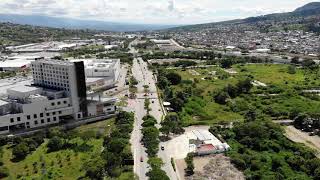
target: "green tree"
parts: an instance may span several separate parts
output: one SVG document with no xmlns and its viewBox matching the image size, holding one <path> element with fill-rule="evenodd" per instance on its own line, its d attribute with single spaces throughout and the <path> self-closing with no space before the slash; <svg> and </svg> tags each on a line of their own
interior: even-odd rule
<svg viewBox="0 0 320 180">
<path fill-rule="evenodd" d="M 226 104 L 227 103 L 227 99 L 230 98 L 228 94 L 226 92 L 222 91 L 221 91 L 216 95 L 215 95 L 214 99 L 216 103 L 221 104 Z"/>
<path fill-rule="evenodd" d="M 9 171 L 7 167 L 1 166 L 0 169 L 0 177 L 1 179 L 9 176 Z"/>
<path fill-rule="evenodd" d="M 172 85 L 176 85 L 180 83 L 182 78 L 181 77 L 179 74 L 173 72 L 169 72 L 171 73 L 166 74 L 166 77 Z"/>
<path fill-rule="evenodd" d="M 226 59 L 222 59 L 221 62 L 221 67 L 224 68 L 231 68 L 231 67 L 233 64 L 233 62 L 231 58 L 224 58 Z"/>
<path fill-rule="evenodd" d="M 249 92 L 253 86 L 251 82 L 251 79 L 249 78 L 245 78 L 247 79 L 241 80 L 237 83 L 237 88 L 238 86 L 239 93 L 249 93 Z"/>
<path fill-rule="evenodd" d="M 49 153 L 50 152 L 57 151 L 63 149 L 66 143 L 65 139 L 55 136 L 54 137 L 50 139 L 47 145 Z"/>
<path fill-rule="evenodd" d="M 82 169 L 86 172 L 86 176 L 92 179 L 103 179 L 104 175 L 104 171 L 105 163 L 99 156 L 95 156 L 97 157 L 94 157 L 84 163 Z"/>
<path fill-rule="evenodd" d="M 149 179 L 152 180 L 170 180 L 170 179 L 163 170 L 159 168 L 154 168 L 156 169 L 153 169 L 147 173 L 147 176 L 149 176 Z"/>
<path fill-rule="evenodd" d="M 28 155 L 30 151 L 29 150 L 28 144 L 27 144 L 24 142 L 21 143 L 17 145 L 13 148 L 12 153 L 16 159 L 23 159 Z"/>
</svg>

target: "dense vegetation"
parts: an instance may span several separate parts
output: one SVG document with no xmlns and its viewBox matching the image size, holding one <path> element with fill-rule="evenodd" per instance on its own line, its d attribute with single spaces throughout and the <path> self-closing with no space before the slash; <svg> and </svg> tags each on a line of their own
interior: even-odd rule
<svg viewBox="0 0 320 180">
<path fill-rule="evenodd" d="M 124 179 L 131 179 L 134 177 L 132 168 L 133 162 L 129 140 L 131 132 L 133 128 L 133 114 L 120 111 L 114 121 L 110 120 L 87 125 L 70 131 L 63 131 L 59 128 L 54 128 L 45 133 L 40 133 L 28 138 L 7 138 L 1 139 L 1 151 L 0 177 L 9 177 L 17 180 L 21 177 L 32 178 L 59 179 L 76 179 L 80 178 L 101 179 L 105 177 Z"/>
<path fill-rule="evenodd" d="M 53 128 L 46 132 L 42 132 L 25 138 L 13 137 L 1 139 L 1 161 L 3 165 L 0 169 L 3 177 L 8 176 L 8 179 L 18 179 L 23 177 L 29 179 L 38 179 L 42 178 L 47 179 L 75 179 L 85 177 L 87 169 L 82 166 L 93 157 L 98 157 L 101 153 L 101 148 L 103 144 L 103 137 L 108 135 L 110 130 L 113 128 L 113 119 L 86 125 L 79 127 L 73 130 L 63 131 L 59 128 Z"/>
<path fill-rule="evenodd" d="M 102 153 L 100 158 L 102 158 L 103 162 L 101 166 L 102 172 L 106 172 L 107 176 L 118 178 L 127 174 L 131 174 L 131 179 L 133 175 L 132 172 L 133 159 L 129 142 L 130 136 L 131 131 L 133 130 L 134 114 L 125 112 L 119 112 L 115 120 L 115 128 L 109 137 L 105 137 L 104 142 L 104 149 Z M 103 176 L 96 177 L 95 173 L 91 173 L 94 175 L 92 178 L 102 178 Z M 94 165 L 96 161 L 94 159 L 90 162 Z M 87 167 L 92 167 L 91 165 Z"/>
<path fill-rule="evenodd" d="M 216 64 L 218 67 L 212 67 L 188 69 L 179 69 L 173 70 L 164 66 L 158 65 L 156 69 L 158 76 L 158 86 L 162 91 L 162 97 L 165 101 L 169 101 L 174 112 L 177 112 L 184 126 L 195 124 L 211 124 L 223 121 L 241 121 L 248 110 L 254 109 L 268 117 L 276 119 L 295 119 L 300 113 L 305 113 L 313 117 L 319 113 L 320 99 L 316 94 L 303 93 L 303 90 L 316 89 L 320 86 L 320 69 L 313 61 L 308 60 L 301 63 L 297 62 L 290 65 L 260 64 L 243 64 L 241 59 L 231 59 L 227 60 L 223 58 L 222 59 L 213 61 L 209 64 Z M 263 83 L 263 85 L 258 85 L 252 86 L 254 82 Z M 224 68 L 232 68 L 231 70 Z"/>
<path fill-rule="evenodd" d="M 142 141 L 147 150 L 146 151 L 149 157 L 154 157 L 156 156 L 159 149 L 159 131 L 155 126 L 155 125 L 157 122 L 155 118 L 152 116 L 148 115 L 144 117 L 143 116 L 143 121 L 144 121 L 142 125 L 143 126 L 142 133 L 143 134 Z"/>
<path fill-rule="evenodd" d="M 289 140 L 283 135 L 283 131 L 280 126 L 263 117 L 254 113 L 248 113 L 245 123 L 236 123 L 233 128 L 230 129 L 219 126 L 214 126 L 210 128 L 211 132 L 216 135 L 220 134 L 231 146 L 231 150 L 226 154 L 232 158 L 232 163 L 235 164 L 238 169 L 244 171 L 247 179 L 308 179 L 320 179 L 320 160 L 316 158 L 311 150 L 299 144 L 294 143 Z"/>
<path fill-rule="evenodd" d="M 19 45 L 24 44 L 41 42 L 49 40 L 63 40 L 77 37 L 80 38 L 84 38 L 91 37 L 94 33 L 93 31 L 81 30 L 71 30 L 55 28 L 40 27 L 34 26 L 24 25 L 20 25 L 9 23 L 0 23 L 0 47 L 3 45 Z"/>
</svg>

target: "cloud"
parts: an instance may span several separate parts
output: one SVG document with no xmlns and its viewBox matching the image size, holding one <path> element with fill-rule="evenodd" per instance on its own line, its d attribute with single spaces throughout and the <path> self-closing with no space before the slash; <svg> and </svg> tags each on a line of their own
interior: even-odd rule
<svg viewBox="0 0 320 180">
<path fill-rule="evenodd" d="M 174 0 L 170 0 L 168 1 L 169 3 L 168 10 L 170 11 L 174 11 L 175 7 L 174 6 Z"/>
<path fill-rule="evenodd" d="M 277 12 L 291 11 L 300 6 L 313 1 L 313 0 L 263 0 L 243 0 L 239 1 L 231 0 L 0 0 L 0 13 L 35 14 L 44 14 L 49 16 L 99 20 L 125 22 L 149 23 L 170 24 L 188 24 L 209 22 L 233 19 L 259 15 Z"/>
</svg>

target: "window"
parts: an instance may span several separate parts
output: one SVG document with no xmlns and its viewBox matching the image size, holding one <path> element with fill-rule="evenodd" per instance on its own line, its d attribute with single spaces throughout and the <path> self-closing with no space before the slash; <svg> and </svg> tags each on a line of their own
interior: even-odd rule
<svg viewBox="0 0 320 180">
<path fill-rule="evenodd" d="M 59 114 L 62 114 L 62 111 L 59 111 Z"/>
<path fill-rule="evenodd" d="M 43 113 L 40 113 L 40 117 L 43 117 Z"/>
<path fill-rule="evenodd" d="M 46 116 L 50 116 L 50 113 L 46 113 Z"/>
<path fill-rule="evenodd" d="M 56 103 L 52 102 L 51 105 L 54 106 L 55 104 Z"/>
<path fill-rule="evenodd" d="M 34 118 L 36 119 L 37 118 L 37 114 L 34 114 Z"/>
<path fill-rule="evenodd" d="M 57 104 L 60 105 L 61 103 L 62 102 L 58 101 Z"/>
<path fill-rule="evenodd" d="M 26 122 L 26 125 L 30 125 L 30 123 L 28 122 Z"/>
<path fill-rule="evenodd" d="M 31 115 L 27 115 L 27 120 L 30 120 L 31 117 L 29 116 Z"/>
<path fill-rule="evenodd" d="M 56 113 L 57 112 L 52 112 L 52 115 L 55 115 Z"/>
<path fill-rule="evenodd" d="M 67 104 L 67 101 L 65 101 L 62 103 Z"/>
<path fill-rule="evenodd" d="M 10 122 L 13 123 L 14 121 L 14 119 L 12 118 L 10 118 Z"/>
<path fill-rule="evenodd" d="M 37 125 L 38 123 L 38 121 L 34 121 L 34 124 Z"/>
<path fill-rule="evenodd" d="M 44 119 L 41 119 L 41 123 L 43 124 L 44 123 Z"/>
<path fill-rule="evenodd" d="M 21 118 L 19 117 L 17 117 L 17 121 L 21 121 Z"/>
<path fill-rule="evenodd" d="M 50 123 L 51 119 L 49 118 L 47 118 L 47 122 Z"/>
<path fill-rule="evenodd" d="M 53 121 L 56 121 L 56 117 L 53 117 Z"/>
</svg>

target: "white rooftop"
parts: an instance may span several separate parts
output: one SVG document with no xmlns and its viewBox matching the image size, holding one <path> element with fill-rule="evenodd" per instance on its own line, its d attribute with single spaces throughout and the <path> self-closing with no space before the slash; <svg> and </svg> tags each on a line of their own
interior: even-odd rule
<svg viewBox="0 0 320 180">
<path fill-rule="evenodd" d="M 3 106 L 9 104 L 8 102 L 1 100 L 0 101 L 0 106 Z"/>
<path fill-rule="evenodd" d="M 14 60 L 8 60 L 0 62 L 0 67 L 5 68 L 20 68 L 24 66 L 28 66 L 30 63 L 34 61 L 35 60 L 33 60 L 18 59 Z"/>
<path fill-rule="evenodd" d="M 25 86 L 17 86 L 13 88 L 7 90 L 11 90 L 13 91 L 25 93 L 35 91 L 40 89 L 42 89 L 37 87 L 31 86 L 27 86 L 23 85 Z"/>
</svg>

